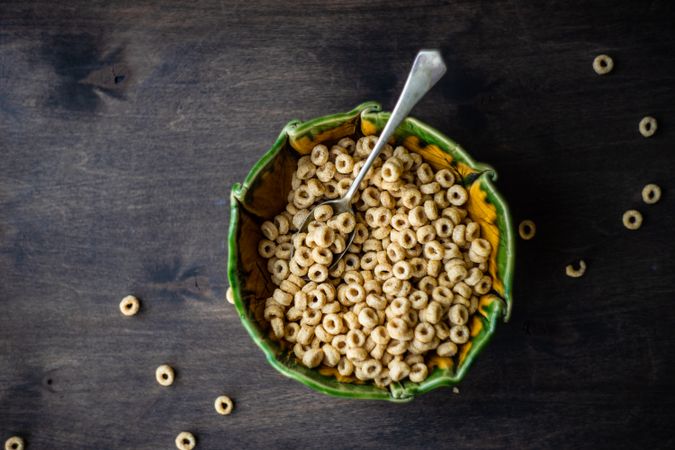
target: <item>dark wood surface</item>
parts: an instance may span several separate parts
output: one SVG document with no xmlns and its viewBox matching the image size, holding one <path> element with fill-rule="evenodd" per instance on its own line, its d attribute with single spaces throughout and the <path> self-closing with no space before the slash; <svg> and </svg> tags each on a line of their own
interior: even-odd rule
<svg viewBox="0 0 675 450">
<path fill-rule="evenodd" d="M 251 0 L 234 2 L 180 1 L 140 1 L 1 2 L 0 10 L 0 443 L 13 433 L 24 436 L 30 448 L 143 449 L 171 448 L 178 431 L 193 430 L 201 448 L 403 448 L 623 448 L 672 447 L 675 398 L 675 247 L 673 243 L 675 147 L 675 15 L 672 2 L 467 1 L 449 2 L 350 1 L 291 3 Z M 272 370 L 225 301 L 229 187 L 242 179 L 288 120 L 344 111 L 365 100 L 379 100 L 390 109 L 417 49 L 441 47 L 450 71 L 413 114 L 456 139 L 479 160 L 493 165 L 501 175 L 497 185 L 510 204 L 515 222 L 530 217 L 539 225 L 536 240 L 518 243 L 514 313 L 470 371 L 457 395 L 443 388 L 404 405 L 336 399 L 320 395 Z M 143 300 L 141 315 L 130 319 L 119 315 L 118 301 L 131 292 Z M 164 389 L 153 380 L 156 365 L 170 362 L 177 370 L 176 385 Z M 614 73 L 600 78 L 590 68 L 594 55 L 607 52 L 616 60 Z M 640 188 L 651 181 L 664 187 L 663 201 L 651 207 L 640 202 Z M 640 231 L 630 232 L 621 226 L 622 211 L 637 206 L 646 219 Z M 224 392 L 236 399 L 235 414 L 223 418 L 214 412 L 213 399 Z M 660 120 L 657 136 L 646 140 L 637 133 L 638 120 L 648 113 Z M 588 261 L 588 273 L 581 279 L 566 278 L 563 266 L 579 258 Z"/>
</svg>

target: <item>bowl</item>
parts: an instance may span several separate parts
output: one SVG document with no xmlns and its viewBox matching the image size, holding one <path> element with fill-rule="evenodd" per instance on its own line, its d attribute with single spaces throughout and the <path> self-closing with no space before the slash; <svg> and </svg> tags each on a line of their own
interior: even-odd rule
<svg viewBox="0 0 675 450">
<path fill-rule="evenodd" d="M 258 255 L 257 245 L 262 236 L 259 225 L 284 210 L 291 185 L 291 178 L 300 156 L 307 154 L 319 143 L 331 144 L 345 136 L 379 134 L 390 115 L 375 102 L 366 102 L 347 112 L 321 117 L 304 122 L 293 120 L 286 125 L 273 145 L 252 168 L 243 183 L 234 185 L 231 192 L 231 209 L 229 235 L 228 279 L 233 290 L 236 309 L 243 325 L 273 367 L 286 376 L 294 379 L 319 392 L 346 398 L 375 399 L 403 402 L 439 387 L 456 385 L 463 379 L 472 363 L 492 337 L 500 320 L 508 321 L 511 313 L 514 258 L 513 226 L 507 206 L 495 188 L 496 172 L 489 166 L 475 162 L 458 144 L 431 127 L 413 118 L 408 118 L 398 127 L 393 138 L 396 143 L 420 154 L 436 169 L 453 165 L 470 194 L 466 207 L 473 220 L 480 224 L 482 236 L 492 244 L 493 250 L 488 263 L 488 270 L 494 279 L 492 291 L 480 298 L 479 307 L 470 324 L 471 340 L 461 346 L 455 359 L 431 357 L 433 369 L 426 381 L 394 383 L 387 388 L 380 388 L 368 383 L 339 381 L 330 368 L 310 369 L 298 363 L 293 355 L 271 340 L 261 325 L 264 302 L 271 294 L 274 286 L 267 273 L 265 260 Z"/>
</svg>

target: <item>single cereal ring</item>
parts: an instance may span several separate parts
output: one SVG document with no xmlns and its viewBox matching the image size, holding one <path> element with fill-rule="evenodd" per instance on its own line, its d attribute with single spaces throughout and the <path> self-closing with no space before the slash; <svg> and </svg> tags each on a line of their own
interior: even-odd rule
<svg viewBox="0 0 675 450">
<path fill-rule="evenodd" d="M 428 303 L 428 295 L 425 291 L 416 290 L 409 296 L 409 300 L 412 308 L 416 310 L 420 310 L 426 307 Z"/>
<path fill-rule="evenodd" d="M 468 322 L 469 316 L 469 312 L 467 308 L 463 305 L 459 304 L 455 304 L 450 307 L 448 315 L 449 320 L 451 324 L 456 325 L 464 325 Z"/>
<path fill-rule="evenodd" d="M 661 196 L 661 190 L 659 186 L 655 184 L 647 184 L 642 191 L 642 197 L 643 201 L 647 204 L 655 204 L 660 200 Z"/>
<path fill-rule="evenodd" d="M 318 310 L 322 309 L 325 305 L 327 301 L 327 296 L 323 290 L 316 289 L 310 293 L 309 292 L 307 306 L 311 309 Z"/>
<path fill-rule="evenodd" d="M 469 298 L 472 294 L 472 288 L 465 283 L 461 281 L 453 286 L 452 291 L 459 295 L 461 297 L 465 298 Z M 448 303 L 444 303 L 438 299 L 442 304 L 447 305 L 452 304 L 452 302 Z M 489 283 L 489 287 L 491 287 L 491 279 Z M 448 289 L 446 286 L 444 289 Z M 454 296 L 453 299 L 454 301 Z"/>
<path fill-rule="evenodd" d="M 271 241 L 266 239 L 262 239 L 259 243 L 258 248 L 259 255 L 266 259 L 271 258 L 275 253 L 276 248 L 276 244 Z"/>
<path fill-rule="evenodd" d="M 447 198 L 450 204 L 454 206 L 460 206 L 467 202 L 468 194 L 466 190 L 463 186 L 459 185 L 454 185 L 447 189 Z"/>
<path fill-rule="evenodd" d="M 414 339 L 415 339 L 423 343 L 428 343 L 432 341 L 436 334 L 435 328 L 431 324 L 427 323 L 420 323 L 415 327 L 414 334 Z"/>
<path fill-rule="evenodd" d="M 403 261 L 399 261 L 394 264 L 392 268 L 393 274 L 395 277 L 401 280 L 407 280 L 411 278 L 412 274 L 412 269 L 410 263 L 404 260 Z"/>
<path fill-rule="evenodd" d="M 623 215 L 623 224 L 627 229 L 631 230 L 635 230 L 639 229 L 642 223 L 643 218 L 640 212 L 636 210 L 627 210 Z"/>
<path fill-rule="evenodd" d="M 583 276 L 586 270 L 586 264 L 584 260 L 579 260 L 578 264 L 578 268 L 576 268 L 571 264 L 567 265 L 565 269 L 566 274 L 568 277 L 577 278 Z"/>
<path fill-rule="evenodd" d="M 312 369 L 320 364 L 323 359 L 323 351 L 319 348 L 311 348 L 305 352 L 305 353 L 302 357 L 302 363 L 306 366 Z"/>
<path fill-rule="evenodd" d="M 165 386 L 169 386 L 173 383 L 175 376 L 173 368 L 170 366 L 165 364 L 159 366 L 156 370 L 156 380 L 160 385 Z"/>
<path fill-rule="evenodd" d="M 346 336 L 346 342 L 349 348 L 356 348 L 363 347 L 366 342 L 366 337 L 363 331 L 356 329 L 350 329 Z"/>
<path fill-rule="evenodd" d="M 273 222 L 277 229 L 279 235 L 284 235 L 288 233 L 290 225 L 290 223 L 289 218 L 282 214 L 275 217 Z M 323 192 L 320 193 L 323 194 Z"/>
<path fill-rule="evenodd" d="M 227 288 L 226 294 L 226 298 L 228 302 L 228 303 L 233 304 L 235 303 L 234 299 L 234 295 L 232 287 L 231 286 Z"/>
<path fill-rule="evenodd" d="M 11 437 L 5 441 L 5 444 L 4 449 L 7 450 L 24 450 L 25 444 L 24 446 L 24 442 L 22 438 L 18 436 L 13 436 Z"/>
<path fill-rule="evenodd" d="M 442 169 L 437 172 L 435 176 L 435 180 L 439 183 L 442 188 L 447 189 L 451 187 L 455 182 L 455 177 L 453 173 L 447 169 Z"/>
<path fill-rule="evenodd" d="M 342 357 L 339 362 L 337 367 L 338 373 L 342 376 L 349 376 L 353 373 L 354 369 L 354 365 L 350 360 L 345 357 Z"/>
<path fill-rule="evenodd" d="M 312 326 L 312 327 L 317 325 L 321 322 L 322 318 L 322 314 L 320 310 L 308 309 L 302 313 L 302 319 L 301 323 L 304 325 Z"/>
<path fill-rule="evenodd" d="M 487 294 L 490 290 L 492 286 L 492 278 L 488 275 L 483 275 L 483 276 L 479 282 L 474 286 L 474 290 L 476 294 L 481 295 Z"/>
<path fill-rule="evenodd" d="M 132 316 L 137 314 L 140 308 L 140 301 L 135 296 L 129 295 L 124 297 L 120 303 L 119 308 L 123 315 L 128 316 Z"/>
<path fill-rule="evenodd" d="M 364 374 L 367 379 L 373 379 L 380 375 L 382 370 L 382 366 L 381 362 L 375 359 L 368 359 L 362 363 L 361 368 Z"/>
<path fill-rule="evenodd" d="M 520 237 L 524 240 L 528 240 L 532 239 L 535 235 L 536 231 L 536 227 L 535 223 L 531 220 L 523 220 L 519 225 L 518 229 Z"/>
<path fill-rule="evenodd" d="M 232 412 L 234 405 L 232 400 L 226 395 L 223 395 L 216 398 L 214 405 L 217 412 L 222 415 L 228 415 Z"/>
<path fill-rule="evenodd" d="M 409 376 L 410 381 L 415 383 L 419 383 L 423 381 L 427 378 L 428 374 L 428 367 L 422 362 L 411 364 Z"/>
<path fill-rule="evenodd" d="M 341 147 L 351 154 L 355 151 L 356 144 L 353 139 L 348 137 L 344 137 L 338 141 L 337 145 Z M 360 139 L 361 145 L 367 145 L 369 149 L 366 154 L 369 154 L 372 149 L 377 141 L 377 136 L 371 136 L 365 137 Z"/>
<path fill-rule="evenodd" d="M 443 322 L 442 322 L 435 325 L 434 326 L 436 336 L 439 340 L 440 341 L 444 341 L 448 339 L 449 337 L 449 332 L 450 330 L 448 325 L 447 325 Z"/>
<path fill-rule="evenodd" d="M 378 324 L 379 320 L 378 316 L 374 309 L 368 307 L 364 307 L 358 314 L 358 318 L 359 322 L 363 327 L 367 329 L 371 329 L 375 328 Z"/>
<path fill-rule="evenodd" d="M 335 367 L 339 363 L 341 356 L 337 349 L 328 343 L 322 345 L 321 349 L 324 355 L 323 363 L 330 367 Z"/>
<path fill-rule="evenodd" d="M 316 166 L 322 166 L 328 162 L 329 156 L 329 150 L 325 145 L 319 144 L 312 149 L 310 157 L 312 163 Z"/>
<path fill-rule="evenodd" d="M 657 122 L 655 118 L 650 116 L 644 116 L 639 123 L 639 131 L 642 136 L 648 138 L 654 135 L 657 130 L 658 126 Z"/>
<path fill-rule="evenodd" d="M 454 325 L 450 330 L 450 339 L 453 343 L 458 344 L 464 344 L 469 340 L 470 334 L 468 327 L 464 325 Z"/>
<path fill-rule="evenodd" d="M 595 57 L 593 61 L 593 68 L 595 72 L 599 75 L 603 75 L 607 74 L 612 71 L 613 67 L 613 61 L 611 57 L 604 54 L 602 54 Z"/>
<path fill-rule="evenodd" d="M 410 367 L 404 361 L 394 360 L 389 363 L 388 367 L 389 371 L 389 375 L 392 381 L 399 381 L 408 376 L 410 372 Z"/>
<path fill-rule="evenodd" d="M 398 180 L 401 175 L 403 171 L 402 163 L 398 158 L 392 157 L 385 162 L 382 167 L 381 172 L 382 177 L 384 181 L 389 182 L 394 182 Z"/>
<path fill-rule="evenodd" d="M 271 274 L 275 276 L 282 280 L 288 277 L 290 271 L 288 262 L 285 260 L 279 259 L 273 262 Z"/>
<path fill-rule="evenodd" d="M 300 325 L 294 322 L 293 322 L 286 324 L 284 332 L 284 337 L 288 342 L 293 343 L 297 342 L 297 336 L 300 329 Z"/>
<path fill-rule="evenodd" d="M 364 348 L 360 347 L 355 347 L 353 348 L 348 348 L 346 351 L 346 357 L 352 361 L 357 362 L 363 361 L 368 357 L 368 352 Z"/>
<path fill-rule="evenodd" d="M 341 154 L 336 157 L 335 162 L 335 166 L 338 173 L 343 174 L 350 174 L 354 167 L 354 160 L 350 155 L 346 154 Z"/>
<path fill-rule="evenodd" d="M 456 354 L 458 350 L 457 345 L 453 342 L 448 341 L 440 345 L 436 348 L 436 352 L 439 356 L 444 357 L 451 357 Z"/>
<path fill-rule="evenodd" d="M 270 221 L 266 221 L 262 224 L 261 229 L 262 232 L 268 240 L 273 241 L 278 237 L 279 233 L 279 231 L 275 224 Z"/>
<path fill-rule="evenodd" d="M 196 440 L 193 434 L 189 432 L 182 432 L 176 437 L 175 441 L 176 447 L 180 450 L 192 450 L 196 445 Z"/>
</svg>

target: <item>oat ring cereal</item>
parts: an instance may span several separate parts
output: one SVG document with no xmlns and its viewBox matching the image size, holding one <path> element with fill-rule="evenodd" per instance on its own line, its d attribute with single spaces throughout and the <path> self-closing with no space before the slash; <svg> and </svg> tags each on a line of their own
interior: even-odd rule
<svg viewBox="0 0 675 450">
<path fill-rule="evenodd" d="M 655 204 L 660 200 L 661 196 L 661 190 L 659 186 L 655 184 L 647 184 L 643 189 L 641 194 L 643 201 L 647 204 Z"/>
<path fill-rule="evenodd" d="M 478 311 L 479 298 L 492 290 L 493 280 L 487 264 L 494 251 L 489 241 L 481 237 L 481 226 L 465 209 L 472 199 L 461 177 L 452 167 L 436 168 L 403 146 L 385 145 L 358 189 L 353 202 L 353 212 L 336 213 L 329 204 L 316 208 L 303 233 L 297 231 L 315 206 L 327 199 L 342 195 L 351 185 L 377 140 L 376 135 L 356 139 L 342 138 L 337 145 L 319 144 L 309 154 L 299 158 L 297 170 L 292 176 L 285 209 L 262 223 L 258 251 L 273 287 L 265 300 L 261 325 L 271 338 L 308 368 L 318 368 L 349 380 L 370 383 L 385 388 L 391 383 L 400 381 L 423 382 L 433 370 L 432 358 L 454 358 L 471 337 L 471 317 Z M 346 244 L 352 230 L 355 238 L 347 249 Z M 333 263 L 344 249 L 344 256 L 333 268 Z"/>
<path fill-rule="evenodd" d="M 24 441 L 21 437 L 17 436 L 13 436 L 11 437 L 5 441 L 4 449 L 7 450 L 24 450 L 25 446 Z"/>
<path fill-rule="evenodd" d="M 175 374 L 173 368 L 170 366 L 165 364 L 160 366 L 156 370 L 156 380 L 160 385 L 165 386 L 170 386 L 173 382 L 175 378 Z"/>
<path fill-rule="evenodd" d="M 627 229 L 632 230 L 636 230 L 640 228 L 642 224 L 643 218 L 640 212 L 636 210 L 628 210 L 623 214 L 622 221 L 623 219 L 623 224 Z"/>
<path fill-rule="evenodd" d="M 228 287 L 226 293 L 226 299 L 228 303 L 233 304 L 234 304 L 234 295 L 232 287 Z"/>
<path fill-rule="evenodd" d="M 523 220 L 519 225 L 518 229 L 520 237 L 524 240 L 530 240 L 535 236 L 536 232 L 536 227 L 535 223 L 531 220 Z"/>
<path fill-rule="evenodd" d="M 180 450 L 192 450 L 196 445 L 196 440 L 193 434 L 189 432 L 182 432 L 178 434 L 175 440 L 176 447 Z"/>
<path fill-rule="evenodd" d="M 600 75 L 605 75 L 612 71 L 613 67 L 613 60 L 609 55 L 602 54 L 595 57 L 593 63 L 593 68 L 596 73 Z"/>
<path fill-rule="evenodd" d="M 578 278 L 584 275 L 587 266 L 584 260 L 579 260 L 576 267 L 571 264 L 567 265 L 565 269 L 566 275 L 573 278 Z"/>
<path fill-rule="evenodd" d="M 639 125 L 639 131 L 642 136 L 647 138 L 652 136 L 656 133 L 658 126 L 657 122 L 655 118 L 650 116 L 646 116 L 640 120 Z"/>
<path fill-rule="evenodd" d="M 232 411 L 234 406 L 233 402 L 229 397 L 225 395 L 220 395 L 222 396 L 217 397 L 214 404 L 216 410 L 218 414 L 225 415 L 229 415 Z"/>
<path fill-rule="evenodd" d="M 137 314 L 140 308 L 140 301 L 135 296 L 129 295 L 124 297 L 120 303 L 119 307 L 122 314 L 126 316 L 132 316 Z"/>
</svg>

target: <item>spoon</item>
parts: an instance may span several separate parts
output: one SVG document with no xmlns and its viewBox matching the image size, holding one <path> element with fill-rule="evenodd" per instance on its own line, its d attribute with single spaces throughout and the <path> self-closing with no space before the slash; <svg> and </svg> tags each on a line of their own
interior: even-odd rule
<svg viewBox="0 0 675 450">
<path fill-rule="evenodd" d="M 439 51 L 435 50 L 421 50 L 417 54 L 401 94 L 392 112 L 373 149 L 348 190 L 341 198 L 325 201 L 314 207 L 307 216 L 296 234 L 306 232 L 309 224 L 314 218 L 314 210 L 320 206 L 327 205 L 332 207 L 334 216 L 347 212 L 353 213 L 352 200 L 366 174 L 396 129 L 419 101 L 436 83 L 446 73 L 446 67 Z M 352 230 L 349 236 L 345 241 L 345 248 L 332 262 L 329 270 L 334 268 L 339 261 L 346 253 L 351 245 L 354 238 L 355 230 Z"/>
</svg>

